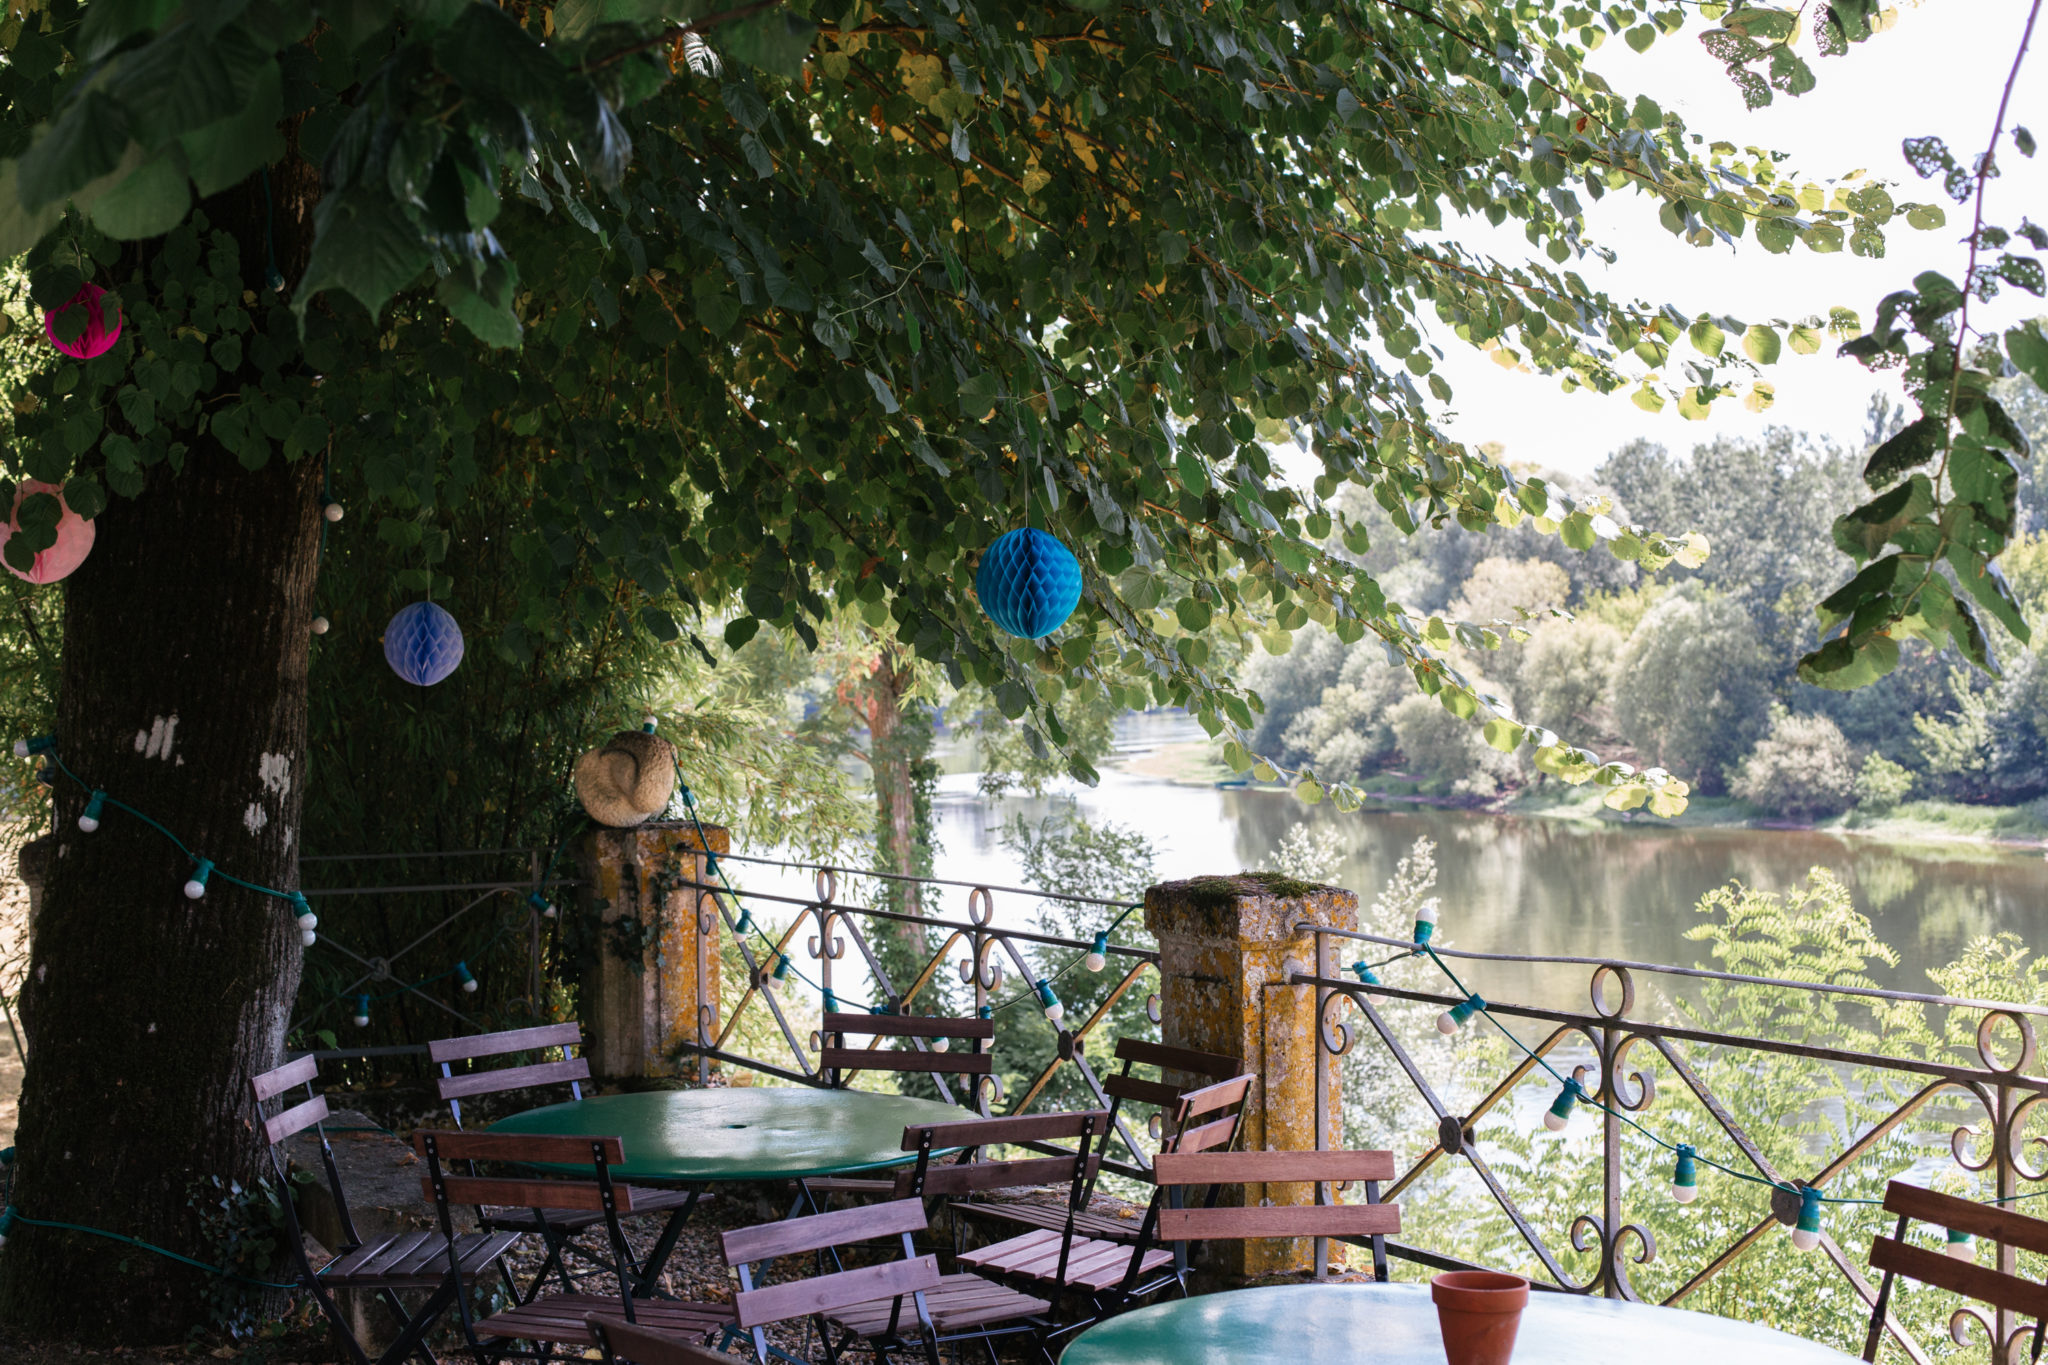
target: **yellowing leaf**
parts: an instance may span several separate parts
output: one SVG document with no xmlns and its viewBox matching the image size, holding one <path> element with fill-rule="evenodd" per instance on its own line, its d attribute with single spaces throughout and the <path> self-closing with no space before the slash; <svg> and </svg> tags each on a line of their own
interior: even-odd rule
<svg viewBox="0 0 2048 1365">
<path fill-rule="evenodd" d="M 1745 398 L 1744 405 L 1747 410 L 1753 413 L 1762 413 L 1771 407 L 1775 401 L 1774 385 L 1759 381 Z"/>
</svg>

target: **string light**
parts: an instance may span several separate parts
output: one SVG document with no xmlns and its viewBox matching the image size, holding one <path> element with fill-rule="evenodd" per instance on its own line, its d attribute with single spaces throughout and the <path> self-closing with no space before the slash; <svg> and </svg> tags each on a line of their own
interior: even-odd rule
<svg viewBox="0 0 2048 1365">
<path fill-rule="evenodd" d="M 354 1025 L 359 1028 L 368 1027 L 371 997 L 366 993 L 357 994 L 353 1021 Z"/>
<path fill-rule="evenodd" d="M 1064 1015 L 1064 1007 L 1047 979 L 1041 977 L 1035 984 L 1035 991 L 1042 1006 L 1045 1019 L 1058 1026 Z"/>
<path fill-rule="evenodd" d="M 823 998 L 823 1013 L 830 1014 L 839 1013 L 839 1003 L 835 993 L 830 987 L 825 987 L 822 992 Z"/>
<path fill-rule="evenodd" d="M 1418 908 L 1414 929 L 1414 942 L 1419 947 L 1428 945 L 1433 937 L 1437 921 L 1438 902 L 1434 897 L 1423 901 Z"/>
<path fill-rule="evenodd" d="M 184 895 L 189 899 L 196 900 L 202 898 L 206 892 L 206 887 L 214 868 L 213 861 L 203 858 L 198 858 L 192 875 L 183 886 Z"/>
<path fill-rule="evenodd" d="M 98 829 L 103 815 L 106 797 L 104 791 L 94 790 L 90 795 L 86 808 L 77 821 L 78 828 L 84 833 L 93 833 Z"/>
<path fill-rule="evenodd" d="M 1676 1203 L 1683 1205 L 1692 1203 L 1698 1197 L 1698 1178 L 1695 1148 L 1688 1144 L 1679 1144 L 1671 1186 L 1671 1194 Z"/>
<path fill-rule="evenodd" d="M 465 961 L 457 961 L 454 971 L 463 992 L 474 994 L 479 988 L 479 984 Z"/>
<path fill-rule="evenodd" d="M 1821 1234 L 1821 1218 L 1822 1193 L 1818 1187 L 1809 1185 L 1800 1187 L 1800 1210 L 1791 1235 L 1793 1246 L 1802 1252 L 1811 1251 L 1818 1245 Z"/>
<path fill-rule="evenodd" d="M 1543 1123 L 1550 1132 L 1564 1132 L 1577 1102 L 1586 1096 L 1582 1084 L 1577 1076 L 1565 1080 L 1557 1096 L 1545 1114 Z"/>
<path fill-rule="evenodd" d="M 1946 1242 L 1945 1251 L 1947 1255 L 1958 1260 L 1974 1262 L 1976 1258 L 1975 1238 L 1971 1233 L 1948 1227 L 1946 1231 Z"/>
<path fill-rule="evenodd" d="M 1084 967 L 1093 974 L 1103 971 L 1107 963 L 1108 935 L 1105 930 L 1095 935 L 1091 949 L 1083 959 Z"/>
<path fill-rule="evenodd" d="M 330 496 L 323 505 L 322 514 L 328 523 L 337 523 L 344 518 L 345 512 L 343 505 Z"/>
<path fill-rule="evenodd" d="M 655 733 L 658 726 L 658 717 L 651 713 L 643 715 L 642 722 L 642 730 L 646 733 Z"/>
<path fill-rule="evenodd" d="M 787 981 L 791 970 L 790 960 L 786 954 L 778 953 L 776 965 L 771 973 L 764 973 L 761 980 L 761 988 L 772 993 L 780 991 Z"/>
<path fill-rule="evenodd" d="M 13 751 L 17 758 L 25 758 L 47 752 L 55 748 L 56 738 L 54 733 L 15 740 Z"/>
<path fill-rule="evenodd" d="M 1348 969 L 1358 980 L 1363 985 L 1381 985 L 1380 980 L 1370 964 L 1360 961 L 1352 964 Z"/>
<path fill-rule="evenodd" d="M 1477 994 L 1470 994 L 1467 998 L 1439 1015 L 1436 1021 L 1437 1031 L 1446 1036 L 1452 1035 L 1476 1013 L 1487 1009 L 1487 1002 Z"/>
<path fill-rule="evenodd" d="M 528 894 L 525 901 L 542 919 L 554 919 L 557 915 L 557 907 L 537 891 Z"/>
<path fill-rule="evenodd" d="M 313 945 L 317 938 L 315 931 L 318 921 L 317 917 L 312 911 L 303 894 L 295 891 L 291 895 L 290 900 L 296 912 L 296 923 L 299 930 L 302 946 L 309 947 Z"/>
<path fill-rule="evenodd" d="M 950 1048 L 950 1040 L 942 1035 L 931 1040 L 930 1047 L 932 1051 L 939 1053 L 947 1053 Z"/>
<path fill-rule="evenodd" d="M 311 620 L 310 627 L 311 633 L 315 635 L 324 635 L 330 631 L 331 623 L 325 615 L 317 615 Z"/>
</svg>

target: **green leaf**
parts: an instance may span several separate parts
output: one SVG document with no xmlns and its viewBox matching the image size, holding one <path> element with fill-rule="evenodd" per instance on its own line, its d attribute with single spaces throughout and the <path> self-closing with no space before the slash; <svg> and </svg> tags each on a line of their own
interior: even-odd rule
<svg viewBox="0 0 2048 1365">
<path fill-rule="evenodd" d="M 191 204 L 190 186 L 183 152 L 175 143 L 162 149 L 96 200 L 90 212 L 93 224 L 115 240 L 140 240 L 163 235 L 183 220 Z"/>
<path fill-rule="evenodd" d="M 717 27 L 711 36 L 718 51 L 728 59 L 791 78 L 799 78 L 817 30 L 814 25 L 780 7 Z"/>
<path fill-rule="evenodd" d="M 1824 342 L 1824 334 L 1821 329 L 1804 325 L 1796 324 L 1789 329 L 1788 343 L 1794 352 L 1801 355 L 1811 355 L 1819 351 Z"/>
<path fill-rule="evenodd" d="M 1525 733 L 1523 726 L 1501 717 L 1495 717 L 1487 721 L 1483 729 L 1484 739 L 1490 746 L 1503 753 L 1512 753 L 1520 743 Z"/>
<path fill-rule="evenodd" d="M 895 414 L 900 409 L 900 405 L 889 385 L 871 369 L 864 369 L 864 374 L 878 402 L 886 413 Z"/>
<path fill-rule="evenodd" d="M 130 141 L 126 116 L 122 108 L 98 90 L 89 90 L 75 100 L 17 162 L 17 189 L 22 207 L 30 211 L 59 202 L 96 179 L 116 169 Z"/>
<path fill-rule="evenodd" d="M 1915 520 L 1926 516 L 1934 510 L 1935 500 L 1932 483 L 1925 474 L 1915 474 L 1909 480 L 1836 520 L 1833 526 L 1833 537 L 1838 547 L 1859 560 L 1867 560 L 1877 555 L 1899 530 Z"/>
<path fill-rule="evenodd" d="M 757 634 L 760 628 L 761 622 L 752 616 L 742 616 L 728 622 L 723 632 L 724 641 L 729 648 L 737 650 L 743 646 Z"/>
<path fill-rule="evenodd" d="M 308 267 L 292 303 L 301 320 L 315 295 L 332 288 L 354 295 L 375 318 L 393 295 L 411 283 L 428 265 L 428 253 L 419 233 L 396 204 L 382 194 L 359 185 L 325 194 L 315 209 L 316 236 Z"/>
<path fill-rule="evenodd" d="M 253 79 L 249 99 L 241 110 L 219 121 L 180 135 L 192 179 L 201 197 L 209 197 L 243 181 L 259 169 L 281 160 L 285 153 L 285 144 L 278 125 L 282 117 L 280 69 L 275 61 L 266 62 Z"/>
<path fill-rule="evenodd" d="M 2015 125 L 2012 134 L 2015 145 L 2022 155 L 2030 158 L 2034 156 L 2037 148 L 2036 141 L 2028 128 L 2023 125 Z"/>
<path fill-rule="evenodd" d="M 1710 357 L 1718 358 L 1724 349 L 1726 337 L 1722 329 L 1709 320 L 1701 319 L 1690 327 L 1689 338 L 1694 348 Z"/>
<path fill-rule="evenodd" d="M 1859 647 L 1852 645 L 1846 637 L 1838 637 L 1803 657 L 1798 666 L 1798 675 L 1802 682 L 1832 690 L 1846 691 L 1869 685 L 1891 672 L 1899 661 L 1899 647 L 1896 641 L 1881 635 L 1872 637 Z"/>
<path fill-rule="evenodd" d="M 436 296 L 450 314 L 486 345 L 500 349 L 518 348 L 522 338 L 522 325 L 510 302 L 511 292 L 509 288 L 498 290 L 499 298 L 490 298 L 475 288 L 458 271 L 440 279 L 436 289 Z"/>
<path fill-rule="evenodd" d="M 76 49 L 78 57 L 88 65 L 98 63 L 130 37 L 160 28 L 177 9 L 177 0 L 95 0 L 85 11 L 85 16 L 79 28 Z"/>
<path fill-rule="evenodd" d="M 1941 206 L 1933 204 L 1915 204 L 1907 209 L 1906 218 L 1909 226 L 1917 230 L 1936 230 L 1945 226 L 1946 219 L 1945 212 Z"/>
<path fill-rule="evenodd" d="M 2032 320 L 2008 330 L 2004 337 L 2008 358 L 2039 387 L 2048 390 L 2048 336 L 2044 336 L 2039 320 Z"/>
<path fill-rule="evenodd" d="M 1874 490 L 1884 490 L 1908 470 L 1926 462 L 1940 453 L 1945 429 L 1943 422 L 1931 416 L 1924 416 L 1902 429 L 1873 452 L 1864 469 L 1865 482 Z"/>
<path fill-rule="evenodd" d="M 1775 329 L 1761 324 L 1754 324 L 1745 331 L 1743 339 L 1744 350 L 1751 360 L 1760 365 L 1774 364 L 1779 359 L 1781 351 L 1781 340 Z"/>
<path fill-rule="evenodd" d="M 1175 604 L 1175 614 L 1182 627 L 1190 633 L 1199 633 L 1207 628 L 1212 618 L 1212 612 L 1208 605 L 1191 597 L 1184 597 Z"/>
<path fill-rule="evenodd" d="M 147 45 L 125 56 L 113 71 L 108 89 L 129 113 L 129 125 L 137 139 L 152 149 L 183 133 L 232 116 L 247 105 L 260 70 L 272 63 L 270 53 L 246 30 L 237 25 L 209 35 L 202 25 L 188 20 L 162 34 Z"/>
</svg>

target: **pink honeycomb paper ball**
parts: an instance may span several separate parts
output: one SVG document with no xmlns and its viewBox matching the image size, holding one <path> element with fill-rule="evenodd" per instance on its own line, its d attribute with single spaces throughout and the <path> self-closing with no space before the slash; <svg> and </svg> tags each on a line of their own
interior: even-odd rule
<svg viewBox="0 0 2048 1365">
<path fill-rule="evenodd" d="M 30 570 L 24 573 L 0 556 L 0 564 L 17 577 L 39 585 L 61 580 L 76 570 L 89 555 L 96 537 L 95 523 L 74 513 L 63 501 L 60 485 L 24 480 L 19 486 L 8 523 L 0 526 L 0 552 L 18 529 L 21 504 L 31 494 L 46 493 L 58 497 L 63 510 L 58 523 L 55 544 L 37 554 Z"/>
<path fill-rule="evenodd" d="M 87 283 L 69 302 L 45 315 L 45 334 L 58 351 L 77 359 L 93 359 L 108 350 L 118 341 L 123 321 L 117 304 L 112 309 L 111 323 L 103 311 L 100 301 L 106 291 L 98 285 Z M 86 328 L 73 342 L 60 341 L 55 325 L 57 318 L 69 310 L 78 307 L 85 308 Z"/>
</svg>

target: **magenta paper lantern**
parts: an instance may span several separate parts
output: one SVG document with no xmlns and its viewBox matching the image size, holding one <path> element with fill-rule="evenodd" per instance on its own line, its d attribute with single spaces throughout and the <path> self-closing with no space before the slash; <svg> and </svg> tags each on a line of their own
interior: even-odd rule
<svg viewBox="0 0 2048 1365">
<path fill-rule="evenodd" d="M 104 353 L 114 345 L 121 332 L 122 320 L 118 305 L 114 306 L 110 326 L 99 301 L 106 291 L 98 285 L 88 283 L 66 304 L 46 314 L 45 323 L 46 336 L 59 351 L 76 359 L 92 359 Z M 55 324 L 57 318 L 69 310 L 81 307 L 85 309 L 86 328 L 74 342 L 59 340 Z"/>
<path fill-rule="evenodd" d="M 0 527 L 0 552 L 15 532 L 20 529 L 19 516 L 22 501 L 31 494 L 46 493 L 57 497 L 63 510 L 58 523 L 55 544 L 38 553 L 30 570 L 24 573 L 0 556 L 0 564 L 17 577 L 36 584 L 46 584 L 63 579 L 76 570 L 89 555 L 96 537 L 95 523 L 76 514 L 64 504 L 60 485 L 25 480 L 20 484 L 8 522 Z"/>
</svg>

